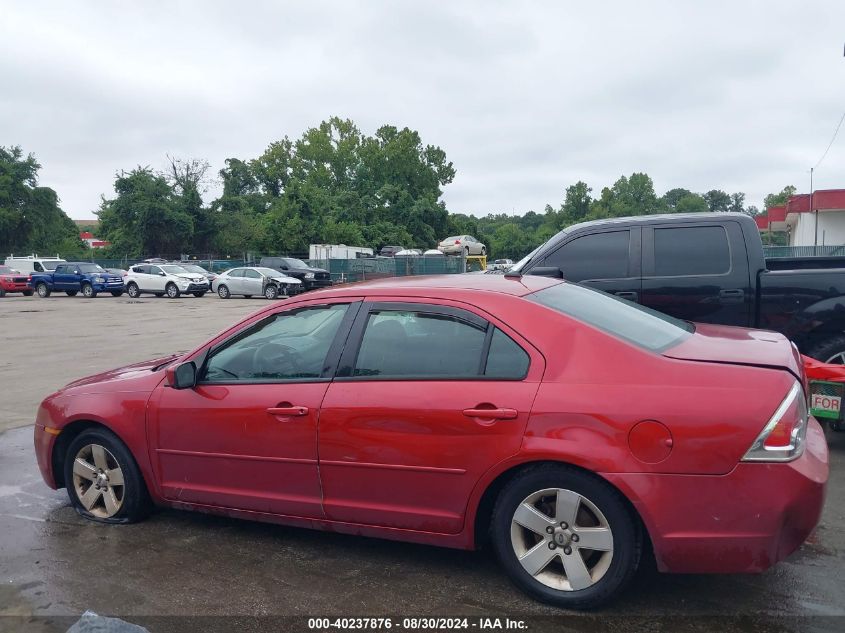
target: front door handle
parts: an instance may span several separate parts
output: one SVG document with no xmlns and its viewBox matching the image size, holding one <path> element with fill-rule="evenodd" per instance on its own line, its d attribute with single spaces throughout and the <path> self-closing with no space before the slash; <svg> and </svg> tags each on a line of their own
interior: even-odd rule
<svg viewBox="0 0 845 633">
<path fill-rule="evenodd" d="M 304 416 L 309 413 L 308 407 L 300 406 L 282 406 L 278 407 L 267 408 L 267 413 L 271 415 L 282 417 Z"/>
<path fill-rule="evenodd" d="M 471 408 L 463 410 L 463 414 L 468 417 L 474 418 L 491 419 L 515 419 L 519 416 L 517 410 L 508 408 Z"/>
<path fill-rule="evenodd" d="M 741 289 L 724 289 L 719 292 L 719 296 L 722 303 L 742 303 L 744 300 L 745 292 Z"/>
<path fill-rule="evenodd" d="M 633 302 L 639 302 L 639 297 L 637 292 L 629 291 L 621 291 L 615 293 L 616 296 Z"/>
</svg>

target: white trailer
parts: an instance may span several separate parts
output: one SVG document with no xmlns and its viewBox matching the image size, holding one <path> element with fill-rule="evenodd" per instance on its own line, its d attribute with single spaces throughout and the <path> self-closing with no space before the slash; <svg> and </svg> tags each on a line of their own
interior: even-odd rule
<svg viewBox="0 0 845 633">
<path fill-rule="evenodd" d="M 372 258 L 374 255 L 373 249 L 364 247 L 347 246 L 342 244 L 338 245 L 326 244 L 311 244 L 309 247 L 309 260 L 349 259 Z"/>
</svg>

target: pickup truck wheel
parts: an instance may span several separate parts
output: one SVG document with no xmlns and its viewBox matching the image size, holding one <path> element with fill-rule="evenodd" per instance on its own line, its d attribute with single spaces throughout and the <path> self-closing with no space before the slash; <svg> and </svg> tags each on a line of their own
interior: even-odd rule
<svg viewBox="0 0 845 633">
<path fill-rule="evenodd" d="M 273 300 L 277 298 L 279 293 L 278 292 L 278 288 L 274 285 L 270 284 L 265 288 L 264 293 L 265 298 L 269 300 Z"/>
<path fill-rule="evenodd" d="M 171 282 L 167 284 L 165 291 L 168 297 L 172 299 L 179 298 L 181 294 L 178 288 L 174 283 Z"/>
<path fill-rule="evenodd" d="M 134 299 L 139 297 L 141 293 L 139 288 L 137 284 L 131 281 L 126 287 L 126 291 L 129 297 Z"/>
<path fill-rule="evenodd" d="M 584 472 L 557 465 L 545 465 L 523 471 L 508 482 L 499 495 L 492 516 L 492 542 L 499 559 L 514 584 L 537 600 L 561 607 L 577 609 L 595 608 L 616 596 L 632 578 L 639 564 L 643 539 L 638 523 L 617 491 L 602 481 Z"/>
<path fill-rule="evenodd" d="M 120 439 L 111 431 L 101 428 L 93 428 L 83 432 L 71 442 L 64 459 L 64 478 L 71 503 L 81 516 L 94 521 L 106 523 L 129 523 L 141 520 L 149 514 L 152 505 L 144 480 L 132 455 Z"/>
<path fill-rule="evenodd" d="M 831 364 L 845 364 L 845 335 L 835 335 L 828 338 L 823 339 L 817 342 L 806 351 L 807 355 L 819 361 Z"/>
<path fill-rule="evenodd" d="M 35 290 L 41 298 L 46 298 L 51 295 L 51 291 L 47 285 L 43 282 L 39 282 L 36 286 Z"/>
<path fill-rule="evenodd" d="M 229 299 L 231 295 L 229 290 L 226 285 L 220 285 L 217 292 L 218 296 L 222 299 Z"/>
<path fill-rule="evenodd" d="M 85 298 L 96 298 L 97 293 L 91 284 L 85 283 L 82 287 L 82 293 Z"/>
<path fill-rule="evenodd" d="M 78 293 L 78 291 L 74 290 L 68 290 L 70 291 L 66 291 L 66 295 L 70 297 L 73 297 L 77 295 Z"/>
</svg>

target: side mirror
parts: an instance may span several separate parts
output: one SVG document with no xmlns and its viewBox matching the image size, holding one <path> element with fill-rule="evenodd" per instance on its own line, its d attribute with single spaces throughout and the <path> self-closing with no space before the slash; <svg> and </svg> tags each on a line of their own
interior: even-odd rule
<svg viewBox="0 0 845 633">
<path fill-rule="evenodd" d="M 173 367 L 169 367 L 166 371 L 166 375 L 169 386 L 175 389 L 187 389 L 195 387 L 197 379 L 197 366 L 192 360 Z"/>
<path fill-rule="evenodd" d="M 158 275 L 161 276 L 166 276 L 166 273 L 162 272 L 159 272 Z"/>
<path fill-rule="evenodd" d="M 562 279 L 564 277 L 563 272 L 559 267 L 546 266 L 542 267 L 538 266 L 533 268 L 526 273 L 529 275 L 542 276 Z"/>
</svg>

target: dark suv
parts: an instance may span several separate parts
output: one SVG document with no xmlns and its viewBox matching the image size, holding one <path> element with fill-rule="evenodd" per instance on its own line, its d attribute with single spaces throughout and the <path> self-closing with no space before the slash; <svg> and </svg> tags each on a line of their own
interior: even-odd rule
<svg viewBox="0 0 845 633">
<path fill-rule="evenodd" d="M 315 289 L 328 287 L 332 285 L 330 273 L 325 269 L 309 267 L 306 263 L 299 259 L 287 257 L 263 257 L 260 261 L 259 265 L 277 270 L 287 275 L 301 280 L 304 291 Z"/>
<path fill-rule="evenodd" d="M 391 257 L 395 256 L 399 252 L 405 249 L 401 246 L 391 246 L 387 245 L 389 246 L 384 246 L 380 249 L 379 254 L 380 256 Z"/>
</svg>

